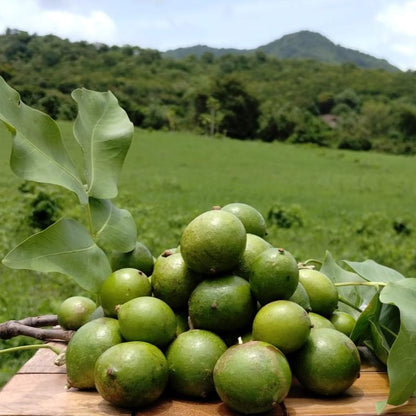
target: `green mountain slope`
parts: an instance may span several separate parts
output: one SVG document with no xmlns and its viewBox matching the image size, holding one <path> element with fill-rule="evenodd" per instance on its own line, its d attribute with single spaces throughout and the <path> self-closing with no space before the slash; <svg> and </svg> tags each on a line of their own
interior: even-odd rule
<svg viewBox="0 0 416 416">
<path fill-rule="evenodd" d="M 305 30 L 283 36 L 279 39 L 267 44 L 254 49 L 235 49 L 213 48 L 203 45 L 198 45 L 186 48 L 182 48 L 166 51 L 164 55 L 175 58 L 183 58 L 188 55 L 193 54 L 196 56 L 200 56 L 207 52 L 211 53 L 215 56 L 221 56 L 225 54 L 251 54 L 257 51 L 261 51 L 268 55 L 273 56 L 279 59 L 311 59 L 328 63 L 351 63 L 363 68 L 372 69 L 383 69 L 393 72 L 400 70 L 383 59 L 376 58 L 368 54 L 341 46 L 334 43 L 324 36 L 318 33 Z"/>
</svg>

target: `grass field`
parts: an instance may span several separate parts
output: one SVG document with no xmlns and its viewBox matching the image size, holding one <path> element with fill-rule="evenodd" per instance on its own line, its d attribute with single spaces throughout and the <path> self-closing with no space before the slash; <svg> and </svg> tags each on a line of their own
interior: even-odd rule
<svg viewBox="0 0 416 416">
<path fill-rule="evenodd" d="M 155 256 L 165 249 L 177 245 L 184 225 L 198 214 L 212 207 L 238 201 L 254 205 L 266 218 L 270 209 L 277 203 L 286 217 L 292 213 L 303 220 L 303 225 L 281 228 L 269 222 L 268 239 L 273 245 L 286 248 L 300 261 L 310 258 L 323 258 L 326 249 L 336 258 L 360 261 L 369 258 L 395 268 L 410 277 L 416 264 L 416 253 L 413 242 L 416 223 L 413 215 L 416 204 L 416 158 L 372 153 L 353 152 L 252 141 L 244 142 L 223 138 L 216 139 L 177 132 L 153 132 L 136 130 L 134 140 L 126 161 L 119 185 L 120 193 L 115 204 L 131 211 L 137 223 L 140 241 L 148 245 Z M 2 321 L 26 316 L 53 312 L 65 297 L 82 292 L 78 287 L 63 276 L 43 276 L 35 273 L 9 270 L 0 265 L 0 317 Z M 21 181 L 14 176 L 8 166 L 10 140 L 4 128 L 0 128 L 0 252 L 1 258 L 17 243 L 32 232 L 26 221 L 29 210 L 27 197 L 17 189 Z M 28 355 L 0 357 L 0 385 L 9 378 Z M 77 202 L 68 193 L 54 188 L 53 194 L 60 200 L 65 215 L 82 216 L 82 211 L 73 205 Z M 60 123 L 61 127 L 70 149 L 74 150 L 71 135 L 72 123 Z M 21 338 L 0 343 L 0 347 L 27 343 Z"/>
</svg>

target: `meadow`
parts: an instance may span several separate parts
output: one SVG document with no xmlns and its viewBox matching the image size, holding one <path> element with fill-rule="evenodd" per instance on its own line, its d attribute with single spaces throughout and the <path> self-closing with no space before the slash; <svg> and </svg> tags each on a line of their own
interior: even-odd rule
<svg viewBox="0 0 416 416">
<path fill-rule="evenodd" d="M 245 202 L 257 208 L 268 221 L 268 239 L 273 245 L 286 248 L 301 262 L 309 258 L 322 259 L 328 249 L 337 260 L 346 259 L 360 261 L 369 258 L 396 269 L 408 277 L 415 277 L 416 253 L 414 246 L 416 193 L 415 185 L 416 169 L 415 157 L 338 150 L 326 148 L 285 144 L 280 142 L 242 141 L 225 138 L 211 138 L 190 133 L 137 130 L 122 172 L 116 205 L 129 210 L 136 220 L 139 240 L 148 246 L 155 257 L 165 249 L 178 245 L 182 229 L 192 218 L 215 205 L 224 205 L 231 202 Z M 65 276 L 39 274 L 34 272 L 10 270 L 0 264 L 0 321 L 47 313 L 54 313 L 62 300 L 71 295 L 86 294 Z M 34 231 L 29 223 L 32 196 L 22 191 L 22 181 L 11 172 L 8 163 L 11 141 L 6 130 L 0 126 L 0 258 L 15 245 Z M 47 186 L 35 186 L 35 192 L 45 192 L 60 205 L 59 215 L 82 219 L 84 214 L 71 195 L 63 190 Z M 0 386 L 5 383 L 30 354 L 2 355 L 0 361 Z M 64 138 L 74 158 L 80 157 L 72 140 L 72 122 L 59 122 Z M 0 342 L 0 348 L 32 342 L 22 336 L 11 340 Z"/>
</svg>

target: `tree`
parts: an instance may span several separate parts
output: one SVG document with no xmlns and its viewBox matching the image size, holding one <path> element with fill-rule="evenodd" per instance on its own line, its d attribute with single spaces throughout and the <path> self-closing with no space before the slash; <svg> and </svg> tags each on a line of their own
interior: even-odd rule
<svg viewBox="0 0 416 416">
<path fill-rule="evenodd" d="M 220 104 L 223 114 L 222 120 L 220 124 L 220 130 L 232 138 L 245 139 L 254 138 L 258 128 L 258 120 L 260 113 L 258 100 L 247 92 L 242 82 L 233 76 L 228 76 L 216 80 L 212 95 Z"/>
</svg>

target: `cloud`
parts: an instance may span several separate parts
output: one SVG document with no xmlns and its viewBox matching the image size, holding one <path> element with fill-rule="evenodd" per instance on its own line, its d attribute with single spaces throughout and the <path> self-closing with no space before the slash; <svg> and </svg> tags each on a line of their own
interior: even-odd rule
<svg viewBox="0 0 416 416">
<path fill-rule="evenodd" d="M 390 29 L 396 32 L 407 36 L 416 37 L 416 0 L 409 0 L 405 1 L 392 3 L 387 6 L 377 14 L 376 19 Z"/>
<path fill-rule="evenodd" d="M 82 40 L 93 42 L 114 43 L 116 38 L 116 26 L 114 22 L 105 12 L 98 10 L 91 10 L 82 14 L 75 12 L 42 7 L 46 3 L 33 0 L 21 0 L 18 2 L 11 2 L 7 0 L 0 0 L 0 8 L 2 12 L 0 16 L 0 31 L 4 32 L 6 28 L 20 29 L 41 35 L 50 34 L 52 33 L 63 38 L 68 38 L 72 40 Z"/>
</svg>

